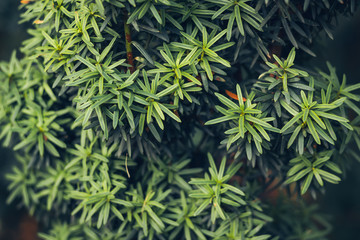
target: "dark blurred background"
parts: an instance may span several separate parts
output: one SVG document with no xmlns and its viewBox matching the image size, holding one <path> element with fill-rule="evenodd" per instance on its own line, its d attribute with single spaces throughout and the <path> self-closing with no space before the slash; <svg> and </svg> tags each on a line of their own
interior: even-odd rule
<svg viewBox="0 0 360 240">
<path fill-rule="evenodd" d="M 19 209 L 16 204 L 6 205 L 6 199 L 8 195 L 7 188 L 7 183 L 4 176 L 6 173 L 11 171 L 12 166 L 15 162 L 12 153 L 9 149 L 4 149 L 0 147 L 0 240 L 35 240 L 36 239 L 37 224 L 35 220 L 27 214 L 24 209 Z M 21 0 L 0 0 L 0 61 L 8 61 L 12 52 L 20 47 L 22 41 L 28 37 L 26 29 L 32 26 L 30 23 L 18 25 L 20 18 L 20 12 L 18 8 Z"/>
<path fill-rule="evenodd" d="M 336 240 L 353 240 L 360 239 L 360 163 L 356 162 L 348 172 L 346 178 L 338 185 L 334 185 L 328 184 L 326 194 L 320 197 L 319 203 L 320 211 L 331 216 L 331 221 L 334 228 L 332 233 L 329 239 Z M 338 27 L 334 31 L 334 40 L 331 40 L 323 34 L 317 39 L 313 50 L 317 54 L 317 58 L 311 59 L 309 64 L 317 66 L 326 71 L 325 61 L 330 61 L 337 69 L 338 75 L 346 74 L 349 83 L 353 83 L 360 82 L 360 11 L 358 10 L 354 17 L 347 18 L 343 17 L 339 19 Z M 34 231 L 37 227 L 33 219 L 26 214 L 24 210 L 18 209 L 16 205 L 6 205 L 7 189 L 6 191 L 7 183 L 4 178 L 5 173 L 11 171 L 11 167 L 14 161 L 10 150 L 0 148 L 0 240 L 28 240 L 33 239 Z M 13 50 L 20 47 L 22 40 L 26 39 L 27 35 L 26 30 L 31 24 L 24 24 L 18 25 L 20 11 L 18 10 L 19 0 L 0 0 L 0 61 L 4 60 L 8 61 Z"/>
<path fill-rule="evenodd" d="M 341 183 L 337 185 L 331 184 L 326 184 L 326 194 L 320 197 L 319 205 L 320 211 L 329 215 L 333 226 L 333 230 L 330 239 L 333 240 L 356 240 L 360 239 L 360 163 L 355 160 L 350 169 L 347 169 L 346 176 Z M 336 67 L 339 78 L 342 79 L 342 75 L 346 74 L 348 83 L 356 84 L 360 82 L 360 9 L 358 9 L 354 16 L 347 18 L 345 17 L 339 18 L 339 22 L 337 27 L 334 31 L 334 40 L 329 39 L 324 32 L 314 45 L 314 51 L 318 57 L 311 59 L 311 64 L 320 68 L 327 73 L 326 61 L 329 61 L 332 65 Z"/>
</svg>

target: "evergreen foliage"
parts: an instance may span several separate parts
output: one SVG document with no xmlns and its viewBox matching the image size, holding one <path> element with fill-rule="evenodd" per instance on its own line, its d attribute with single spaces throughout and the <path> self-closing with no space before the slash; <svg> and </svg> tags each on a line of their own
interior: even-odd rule
<svg viewBox="0 0 360 240">
<path fill-rule="evenodd" d="M 22 22 L 32 22 L 33 26 L 18 53 L 14 52 L 9 62 L 0 62 L 0 138 L 4 146 L 15 150 L 14 169 L 5 176 L 10 181 L 8 202 L 17 202 L 28 209 L 45 227 L 40 235 L 41 239 L 242 239 L 246 240 L 285 239 L 325 239 L 332 226 L 317 212 L 315 205 L 302 199 L 322 193 L 328 183 L 338 184 L 353 159 L 360 160 L 360 110 L 358 106 L 360 83 L 348 86 L 345 75 L 339 79 L 334 67 L 329 64 L 325 72 L 306 65 L 306 60 L 316 55 L 311 49 L 313 40 L 323 31 L 330 37 L 338 15 L 352 15 L 360 2 L 353 0 L 119 0 L 22 0 Z M 268 192 L 275 188 L 279 195 L 272 199 Z M 358 150 L 347 148 L 354 141 Z"/>
</svg>

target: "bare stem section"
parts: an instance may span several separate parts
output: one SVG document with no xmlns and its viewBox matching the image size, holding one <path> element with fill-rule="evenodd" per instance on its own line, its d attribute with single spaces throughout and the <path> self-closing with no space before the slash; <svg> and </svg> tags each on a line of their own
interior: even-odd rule
<svg viewBox="0 0 360 240">
<path fill-rule="evenodd" d="M 125 18 L 124 25 L 126 46 L 127 59 L 128 63 L 132 66 L 129 68 L 132 74 L 135 71 L 134 60 L 131 43 L 131 33 L 130 26 L 131 25 L 127 24 L 127 20 L 128 16 L 126 12 L 125 14 Z"/>
</svg>

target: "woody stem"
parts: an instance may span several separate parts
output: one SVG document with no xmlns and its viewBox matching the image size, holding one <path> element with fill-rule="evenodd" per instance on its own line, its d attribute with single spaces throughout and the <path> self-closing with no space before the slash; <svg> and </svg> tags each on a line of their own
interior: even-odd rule
<svg viewBox="0 0 360 240">
<path fill-rule="evenodd" d="M 131 34 L 130 25 L 128 24 L 127 23 L 128 16 L 126 12 L 125 15 L 124 25 L 125 37 L 125 41 L 127 57 L 127 62 L 132 66 L 128 68 L 132 74 L 135 70 L 134 60 L 133 55 L 131 43 Z"/>
</svg>

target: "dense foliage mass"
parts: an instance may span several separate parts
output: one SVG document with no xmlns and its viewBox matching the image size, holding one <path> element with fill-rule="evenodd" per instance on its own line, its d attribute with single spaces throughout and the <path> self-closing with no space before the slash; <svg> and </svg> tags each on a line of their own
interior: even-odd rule
<svg viewBox="0 0 360 240">
<path fill-rule="evenodd" d="M 0 63 L 0 138 L 5 146 L 16 151 L 13 171 L 6 176 L 10 182 L 8 202 L 18 201 L 44 224 L 42 239 L 163 239 L 325 239 L 331 228 L 311 204 L 301 200 L 304 195 L 315 197 L 329 183 L 338 183 L 347 167 L 355 159 L 359 159 L 356 152 L 347 147 L 354 141 L 360 150 L 360 95 L 356 94 L 360 84 L 348 85 L 345 76 L 339 78 L 331 64 L 325 72 L 306 66 L 305 60 L 315 56 L 311 48 L 313 40 L 322 30 L 331 38 L 336 17 L 353 13 L 359 2 L 352 0 L 154 0 L 22 0 L 22 22 L 33 22 L 28 39 L 9 61 Z M 276 197 L 267 193 L 275 189 Z"/>
</svg>

